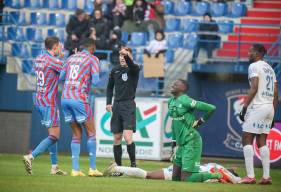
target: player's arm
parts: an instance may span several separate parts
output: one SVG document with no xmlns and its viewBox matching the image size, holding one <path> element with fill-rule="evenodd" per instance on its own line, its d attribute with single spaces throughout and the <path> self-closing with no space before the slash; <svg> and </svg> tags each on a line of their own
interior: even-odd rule
<svg viewBox="0 0 281 192">
<path fill-rule="evenodd" d="M 193 100 L 192 103 L 193 101 L 194 109 L 196 110 L 203 111 L 204 113 L 203 117 L 202 117 L 194 122 L 193 127 L 195 128 L 199 126 L 205 122 L 209 119 L 216 109 L 216 106 L 204 102 L 198 101 Z"/>
<path fill-rule="evenodd" d="M 109 75 L 109 78 L 107 86 L 106 97 L 106 110 L 110 112 L 112 112 L 112 100 L 113 96 L 114 84 L 114 79 L 113 77 L 114 71 L 111 71 Z"/>
<path fill-rule="evenodd" d="M 242 110 L 239 115 L 239 118 L 243 121 L 244 121 L 245 113 L 246 115 L 247 108 L 252 101 L 256 94 L 258 90 L 258 88 L 259 80 L 257 76 L 250 78 L 250 85 L 251 83 L 250 89 L 247 96 L 246 100 L 243 106 Z"/>
<path fill-rule="evenodd" d="M 100 68 L 99 65 L 99 61 L 96 57 L 95 59 L 91 58 L 90 60 L 90 64 L 91 68 L 90 66 L 91 78 L 91 84 L 92 86 L 96 86 L 99 81 L 100 78 L 99 77 Z"/>
<path fill-rule="evenodd" d="M 134 64 L 133 60 L 133 56 L 132 55 L 129 51 L 125 51 L 124 54 L 124 58 L 130 70 L 130 72 L 134 73 L 138 73 L 140 70 L 140 69 L 139 65 L 135 64 Z"/>
</svg>

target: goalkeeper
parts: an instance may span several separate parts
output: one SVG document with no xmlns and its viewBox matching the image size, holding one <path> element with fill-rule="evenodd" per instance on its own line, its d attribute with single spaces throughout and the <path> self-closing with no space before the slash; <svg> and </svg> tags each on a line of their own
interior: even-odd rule
<svg viewBox="0 0 281 192">
<path fill-rule="evenodd" d="M 202 141 L 201 137 L 199 133 L 196 129 L 203 123 L 208 120 L 216 108 L 214 105 L 208 104 L 203 102 L 197 101 L 191 98 L 185 94 L 188 89 L 188 85 L 186 81 L 181 79 L 176 80 L 171 87 L 171 93 L 173 96 L 168 103 L 169 114 L 173 119 L 172 123 L 172 127 L 173 139 L 178 147 L 173 162 L 173 169 L 172 180 L 175 181 L 200 182 L 203 182 L 210 179 L 222 179 L 222 174 L 220 173 L 199 172 L 200 163 L 202 148 Z M 204 112 L 204 116 L 197 121 L 194 114 L 195 110 Z"/>
</svg>

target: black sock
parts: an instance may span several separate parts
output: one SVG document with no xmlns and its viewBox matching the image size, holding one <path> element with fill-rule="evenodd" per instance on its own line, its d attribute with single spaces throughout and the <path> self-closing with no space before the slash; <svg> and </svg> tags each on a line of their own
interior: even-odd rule
<svg viewBox="0 0 281 192">
<path fill-rule="evenodd" d="M 119 145 L 115 145 L 113 146 L 114 158 L 117 165 L 120 166 L 122 165 L 121 161 L 122 155 L 122 145 L 121 144 Z"/>
<path fill-rule="evenodd" d="M 131 145 L 127 145 L 127 152 L 128 152 L 131 163 L 131 167 L 136 167 L 135 152 L 135 144 L 133 143 L 129 144 Z"/>
</svg>

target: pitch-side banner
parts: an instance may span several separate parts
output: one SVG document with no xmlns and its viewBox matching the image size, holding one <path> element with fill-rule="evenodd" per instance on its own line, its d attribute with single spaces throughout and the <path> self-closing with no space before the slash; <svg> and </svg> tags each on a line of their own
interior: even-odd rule
<svg viewBox="0 0 281 192">
<path fill-rule="evenodd" d="M 136 159 L 143 159 L 156 160 L 167 159 L 170 157 L 171 149 L 171 121 L 167 115 L 167 100 L 163 99 L 139 98 L 135 100 L 136 102 L 136 124 L 137 130 L 133 137 L 134 141 L 136 145 Z M 106 104 L 106 98 L 95 98 L 95 122 L 97 133 L 97 156 L 102 157 L 113 157 L 113 136 L 110 130 L 110 126 L 111 114 L 105 110 Z M 128 157 L 126 145 L 124 139 L 122 143 L 123 147 L 123 156 L 127 158 Z"/>
<path fill-rule="evenodd" d="M 215 105 L 217 108 L 213 116 L 209 119 L 207 123 L 199 129 L 203 140 L 203 154 L 206 155 L 228 157 L 243 157 L 242 145 L 241 141 L 242 127 L 241 128 L 242 123 L 238 117 L 243 105 L 249 86 L 247 83 L 233 83 L 217 81 L 209 81 L 207 82 L 203 82 L 201 86 L 202 88 L 202 100 Z"/>
</svg>

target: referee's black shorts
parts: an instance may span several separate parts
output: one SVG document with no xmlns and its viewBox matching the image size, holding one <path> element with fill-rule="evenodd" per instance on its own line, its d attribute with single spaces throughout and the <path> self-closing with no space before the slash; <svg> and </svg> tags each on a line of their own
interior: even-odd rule
<svg viewBox="0 0 281 192">
<path fill-rule="evenodd" d="M 112 112 L 113 112 L 111 120 L 111 131 L 113 134 L 122 133 L 124 129 L 125 130 L 133 130 L 134 133 L 136 130 L 136 105 L 134 100 L 126 100 L 124 101 L 116 101 L 114 102 Z"/>
</svg>

